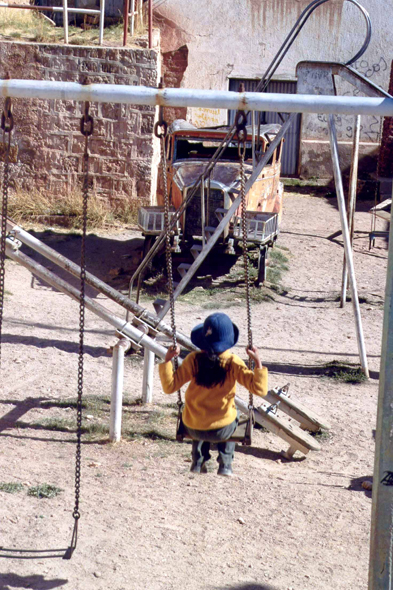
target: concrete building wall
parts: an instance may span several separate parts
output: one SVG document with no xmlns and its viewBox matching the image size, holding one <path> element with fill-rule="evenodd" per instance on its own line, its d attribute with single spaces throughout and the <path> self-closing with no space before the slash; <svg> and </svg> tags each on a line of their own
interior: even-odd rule
<svg viewBox="0 0 393 590">
<path fill-rule="evenodd" d="M 295 22 L 310 0 L 223 0 L 217 3 L 206 0 L 186 3 L 182 0 L 167 0 L 157 8 L 156 24 L 161 28 L 161 41 L 163 52 L 174 52 L 183 46 L 188 47 L 188 66 L 184 73 L 181 85 L 188 88 L 227 89 L 230 78 L 261 78 Z M 275 79 L 296 79 L 296 66 L 299 61 L 307 60 L 328 61 L 346 61 L 357 53 L 364 41 L 365 27 L 363 17 L 354 5 L 343 0 L 330 0 L 316 10 L 283 61 L 275 75 Z M 355 66 L 359 71 L 387 90 L 389 83 L 391 48 L 393 44 L 393 4 L 379 0 L 360 0 L 362 5 L 369 11 L 373 26 L 373 38 L 368 50 Z M 332 172 L 326 153 L 329 149 L 326 120 L 321 116 L 307 119 L 307 124 L 302 126 L 300 153 L 300 171 L 306 176 L 329 177 Z M 368 171 L 375 169 L 375 159 L 381 135 L 381 121 L 377 118 L 367 118 L 362 123 L 361 154 Z M 197 125 L 218 124 L 227 122 L 227 112 L 217 109 L 188 109 L 187 118 Z M 344 158 L 348 159 L 353 131 L 353 120 L 349 117 L 342 117 L 338 122 L 339 138 Z M 354 88 L 338 85 L 339 93 L 354 94 Z M 316 152 L 325 154 L 315 159 Z"/>
<path fill-rule="evenodd" d="M 81 178 L 84 139 L 80 132 L 80 121 L 83 105 L 72 101 L 48 100 L 26 100 L 15 99 L 13 103 L 15 125 L 13 141 L 18 147 L 18 162 L 12 165 L 12 183 L 21 190 L 37 190 L 58 197 L 79 187 Z M 94 120 L 94 133 L 90 140 L 90 168 L 93 190 L 109 202 L 123 199 L 149 204 L 155 191 L 154 181 L 155 161 L 153 131 L 155 115 L 155 109 L 151 107 L 114 104 L 92 104 L 90 110 Z M 87 75 L 89 83 L 109 83 L 135 85 L 157 86 L 159 71 L 158 51 L 145 49 L 90 47 L 0 42 L 0 77 L 4 78 L 8 73 L 11 78 L 84 82 Z"/>
</svg>

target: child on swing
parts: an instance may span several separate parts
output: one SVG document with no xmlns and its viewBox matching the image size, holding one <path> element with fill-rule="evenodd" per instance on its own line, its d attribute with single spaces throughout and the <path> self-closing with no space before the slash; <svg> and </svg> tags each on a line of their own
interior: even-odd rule
<svg viewBox="0 0 393 590">
<path fill-rule="evenodd" d="M 202 352 L 191 352 L 184 360 L 181 366 L 175 372 L 171 360 L 180 354 L 180 348 L 169 348 L 165 358 L 165 362 L 159 365 L 159 372 L 163 390 L 167 394 L 173 393 L 189 382 L 185 395 L 185 402 L 182 417 L 184 425 L 192 439 L 192 458 L 191 473 L 207 473 L 206 463 L 210 458 L 210 442 L 217 443 L 219 468 L 217 474 L 225 476 L 232 476 L 232 462 L 236 443 L 229 440 L 236 429 L 238 422 L 238 417 L 235 405 L 236 381 L 254 394 L 264 397 L 267 393 L 267 368 L 262 366 L 256 347 L 246 349 L 248 356 L 256 363 L 253 371 L 247 368 L 244 362 L 236 355 L 228 351 L 238 342 L 239 330 L 225 313 L 214 313 L 206 318 L 203 324 L 198 325 L 191 331 L 191 340 Z"/>
</svg>

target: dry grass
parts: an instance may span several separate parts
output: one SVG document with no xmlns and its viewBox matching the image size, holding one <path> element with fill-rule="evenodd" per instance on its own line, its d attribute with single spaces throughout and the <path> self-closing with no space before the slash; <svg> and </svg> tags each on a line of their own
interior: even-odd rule
<svg viewBox="0 0 393 590">
<path fill-rule="evenodd" d="M 33 224 L 42 223 L 75 229 L 80 229 L 82 225 L 83 202 L 81 193 L 75 191 L 66 195 L 60 199 L 46 196 L 36 191 L 26 193 L 18 191 L 10 193 L 8 208 L 8 214 L 16 223 Z M 93 229 L 113 227 L 121 225 L 135 224 L 137 217 L 137 202 L 119 201 L 109 207 L 106 201 L 93 194 L 89 196 L 88 209 L 88 228 Z"/>
<path fill-rule="evenodd" d="M 52 43 L 64 43 L 64 32 L 63 27 L 57 27 L 42 12 L 20 9 L 0 8 L 0 38 L 12 41 L 12 40 L 29 42 Z M 69 43 L 75 45 L 93 45 L 98 44 L 99 36 L 98 23 L 95 25 L 87 25 L 86 19 L 84 28 L 69 25 Z M 105 28 L 104 35 L 104 40 L 106 45 L 122 45 L 123 39 L 123 23 L 121 20 L 119 23 Z M 136 26 L 134 37 L 146 34 L 146 27 Z M 133 38 L 129 35 L 128 44 L 132 45 Z"/>
</svg>

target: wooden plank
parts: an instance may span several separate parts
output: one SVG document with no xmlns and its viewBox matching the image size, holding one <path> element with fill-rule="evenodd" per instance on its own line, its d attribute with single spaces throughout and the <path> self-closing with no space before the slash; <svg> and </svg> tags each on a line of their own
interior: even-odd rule
<svg viewBox="0 0 393 590">
<path fill-rule="evenodd" d="M 285 413 L 300 423 L 301 427 L 312 432 L 316 432 L 322 429 L 325 430 L 330 430 L 330 426 L 325 419 L 320 417 L 297 401 L 285 395 L 282 391 L 285 388 L 276 388 L 269 391 L 267 395 L 264 399 L 273 404 L 280 403 L 279 408 Z"/>
<path fill-rule="evenodd" d="M 266 428 L 271 432 L 287 442 L 305 455 L 310 450 L 317 451 L 321 448 L 319 444 L 313 437 L 306 433 L 297 426 L 283 419 L 279 416 L 268 411 L 269 405 L 263 402 L 259 408 L 255 408 L 254 413 L 256 422 Z M 236 406 L 244 413 L 248 413 L 248 404 L 237 396 L 235 398 Z"/>
</svg>

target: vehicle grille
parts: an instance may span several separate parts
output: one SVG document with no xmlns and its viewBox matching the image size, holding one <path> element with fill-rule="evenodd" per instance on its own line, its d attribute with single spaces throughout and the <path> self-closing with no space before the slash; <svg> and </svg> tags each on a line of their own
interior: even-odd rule
<svg viewBox="0 0 393 590">
<path fill-rule="evenodd" d="M 186 210 L 185 232 L 186 236 L 202 236 L 201 219 L 201 195 L 199 191 L 193 198 Z M 219 222 L 215 214 L 216 208 L 224 208 L 224 192 L 218 189 L 211 189 L 209 195 L 209 199 L 207 199 L 207 190 L 205 190 L 206 216 L 206 226 L 217 227 Z"/>
</svg>

